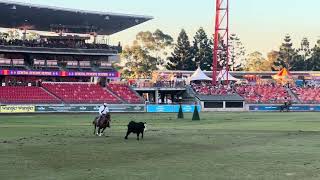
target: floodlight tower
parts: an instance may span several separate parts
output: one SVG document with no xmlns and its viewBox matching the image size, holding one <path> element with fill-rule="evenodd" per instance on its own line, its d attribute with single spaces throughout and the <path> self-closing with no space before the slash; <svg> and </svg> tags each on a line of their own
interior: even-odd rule
<svg viewBox="0 0 320 180">
<path fill-rule="evenodd" d="M 220 61 L 221 56 L 224 56 L 226 62 L 222 63 L 227 67 L 225 67 L 227 79 L 227 84 L 229 84 L 229 76 L 228 78 L 229 70 L 229 0 L 216 0 L 216 6 L 215 27 L 214 38 L 213 59 L 213 66 L 212 64 L 213 70 L 213 76 L 212 81 L 213 85 L 217 85 L 217 78 L 219 70 L 218 63 L 218 61 Z"/>
</svg>

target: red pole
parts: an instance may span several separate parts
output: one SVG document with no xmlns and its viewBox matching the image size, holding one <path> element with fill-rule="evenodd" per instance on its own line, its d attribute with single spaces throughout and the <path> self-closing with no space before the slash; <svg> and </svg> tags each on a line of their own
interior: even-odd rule
<svg viewBox="0 0 320 180">
<path fill-rule="evenodd" d="M 218 52 L 219 38 L 219 34 L 220 16 L 220 11 L 219 13 L 220 5 L 220 0 L 216 0 L 216 11 L 215 24 L 214 41 L 213 57 L 212 74 L 212 84 L 215 85 L 216 85 L 217 81 L 217 72 L 218 66 L 217 68 L 218 60 Z"/>
<path fill-rule="evenodd" d="M 230 61 L 229 56 L 230 58 L 229 53 L 229 0 L 227 0 L 226 10 L 227 16 L 227 21 L 226 28 L 227 38 L 226 36 L 227 42 L 227 62 L 226 67 L 227 65 L 226 69 L 227 77 L 227 85 L 229 85 L 229 59 Z"/>
<path fill-rule="evenodd" d="M 219 52 L 225 51 L 226 57 L 226 62 L 224 62 L 226 65 L 225 70 L 226 68 L 227 78 L 227 84 L 229 84 L 229 74 L 228 76 L 229 70 L 229 0 L 216 0 L 216 9 L 215 26 L 214 39 L 213 58 L 212 71 L 213 69 L 212 76 L 212 84 L 215 85 L 217 84 L 218 66 Z M 226 50 L 222 47 L 222 49 L 219 45 L 220 41 L 227 44 L 225 44 L 227 49 Z M 221 45 L 223 46 L 224 44 Z"/>
</svg>

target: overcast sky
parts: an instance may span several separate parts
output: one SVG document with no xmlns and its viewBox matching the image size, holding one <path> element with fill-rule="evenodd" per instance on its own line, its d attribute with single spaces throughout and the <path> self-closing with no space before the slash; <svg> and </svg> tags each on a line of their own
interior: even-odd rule
<svg viewBox="0 0 320 180">
<path fill-rule="evenodd" d="M 281 43 L 283 38 L 286 34 L 290 34 L 293 38 L 295 46 L 299 46 L 300 40 L 304 37 L 308 37 L 313 44 L 316 39 L 320 38 L 320 14 L 318 10 L 320 4 L 320 0 L 230 0 L 231 11 L 230 14 L 231 33 L 236 33 L 241 39 L 249 53 L 257 50 L 266 53 L 273 49 L 277 49 Z M 28 3 L 89 10 L 97 10 L 101 11 L 145 15 L 153 16 L 155 19 L 143 24 L 116 34 L 111 37 L 111 42 L 115 43 L 120 40 L 124 44 L 131 43 L 137 32 L 149 30 L 153 31 L 158 28 L 171 35 L 176 38 L 182 27 L 186 30 L 191 38 L 199 27 L 203 27 L 209 33 L 213 33 L 213 23 L 215 4 L 215 0 L 89 0 L 14 0 L 16 1 Z"/>
</svg>

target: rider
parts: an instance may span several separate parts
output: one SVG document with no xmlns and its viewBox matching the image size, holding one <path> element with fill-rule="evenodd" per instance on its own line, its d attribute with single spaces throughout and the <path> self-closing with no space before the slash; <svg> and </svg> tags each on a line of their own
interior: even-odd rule
<svg viewBox="0 0 320 180">
<path fill-rule="evenodd" d="M 109 112 L 109 108 L 107 107 L 108 105 L 109 104 L 105 103 L 101 106 L 100 105 L 99 112 L 99 117 L 97 123 L 98 124 L 99 124 L 101 119 L 106 116 Z"/>
</svg>

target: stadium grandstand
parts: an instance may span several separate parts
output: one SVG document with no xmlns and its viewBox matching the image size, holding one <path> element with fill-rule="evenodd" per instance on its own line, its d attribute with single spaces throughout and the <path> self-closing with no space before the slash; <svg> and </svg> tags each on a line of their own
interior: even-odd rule
<svg viewBox="0 0 320 180">
<path fill-rule="evenodd" d="M 111 66 L 119 61 L 119 54 L 122 50 L 121 44 L 113 45 L 106 43 L 97 42 L 99 35 L 108 36 L 145 22 L 152 19 L 152 17 L 87 11 L 42 6 L 4 1 L 0 1 L 0 28 L 11 28 L 22 35 L 18 38 L 13 38 L 5 33 L 1 33 L 0 42 L 0 104 L 5 105 L 82 105 L 86 104 L 95 105 L 106 103 L 117 105 L 141 105 L 145 108 L 145 104 L 176 104 L 181 103 L 188 104 L 201 103 L 203 109 L 230 109 L 247 110 L 250 105 L 261 104 L 273 105 L 290 104 L 314 105 L 320 103 L 320 91 L 319 74 L 315 72 L 289 72 L 285 69 L 279 72 L 231 72 L 226 76 L 226 72 L 220 71 L 217 85 L 212 85 L 212 72 L 204 72 L 199 69 L 195 72 L 181 71 L 164 71 L 154 72 L 152 79 L 135 79 L 124 82 L 120 80 L 120 73 Z M 28 39 L 27 35 L 32 32 L 40 33 L 34 38 Z"/>
<path fill-rule="evenodd" d="M 77 10 L 4 1 L 0 1 L 0 28 L 7 28 L 22 35 L 20 37 L 12 38 L 6 32 L 1 33 L 0 42 L 0 104 L 4 105 L 13 104 L 100 104 L 104 103 L 117 104 L 144 104 L 144 100 L 132 89 L 127 84 L 118 82 L 120 75 L 112 66 L 113 63 L 119 62 L 119 54 L 122 48 L 120 43 L 116 45 L 111 45 L 106 42 L 102 43 L 97 41 L 99 36 L 108 36 L 140 24 L 152 19 L 152 17 L 144 16 Z M 28 39 L 27 35 L 35 31 L 38 35 L 36 38 Z"/>
<path fill-rule="evenodd" d="M 180 102 L 175 95 L 181 96 L 184 102 L 197 101 L 202 104 L 203 109 L 212 111 L 217 110 L 249 110 L 249 106 L 262 105 L 269 107 L 278 107 L 285 104 L 290 104 L 301 107 L 312 107 L 317 105 L 320 101 L 319 97 L 320 91 L 319 74 L 316 72 L 290 72 L 285 69 L 278 72 L 230 72 L 229 77 L 229 83 L 227 83 L 226 73 L 222 69 L 220 72 L 217 85 L 212 85 L 212 72 L 198 70 L 196 71 L 164 71 L 154 72 L 153 79 L 143 80 L 131 80 L 130 85 L 151 103 L 162 103 L 167 104 L 172 102 Z M 175 88 L 175 92 L 171 91 Z"/>
</svg>

